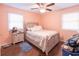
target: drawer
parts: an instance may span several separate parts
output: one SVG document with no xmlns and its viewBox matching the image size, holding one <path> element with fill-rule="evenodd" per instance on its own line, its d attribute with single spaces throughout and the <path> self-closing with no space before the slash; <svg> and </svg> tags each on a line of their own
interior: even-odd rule
<svg viewBox="0 0 79 59">
<path fill-rule="evenodd" d="M 13 43 L 18 43 L 16 42 L 24 41 L 24 34 L 19 34 L 12 36 L 12 39 Z"/>
</svg>

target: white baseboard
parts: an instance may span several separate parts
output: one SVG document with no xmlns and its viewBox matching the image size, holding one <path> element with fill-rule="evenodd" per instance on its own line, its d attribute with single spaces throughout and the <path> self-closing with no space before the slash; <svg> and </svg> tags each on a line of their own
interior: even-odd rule
<svg viewBox="0 0 79 59">
<path fill-rule="evenodd" d="M 10 43 L 3 43 L 2 42 L 1 47 L 4 46 L 2 47 L 7 47 L 11 45 L 11 41 Z"/>
</svg>

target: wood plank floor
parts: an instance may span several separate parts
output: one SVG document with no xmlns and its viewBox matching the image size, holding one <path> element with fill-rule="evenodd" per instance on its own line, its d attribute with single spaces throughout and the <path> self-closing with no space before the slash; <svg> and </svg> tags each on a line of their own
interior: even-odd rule
<svg viewBox="0 0 79 59">
<path fill-rule="evenodd" d="M 14 45 L 8 46 L 10 47 L 2 48 L 1 51 L 1 55 L 4 56 L 45 56 L 45 53 L 44 53 L 40 50 L 34 46 L 32 44 L 32 49 L 30 51 L 26 52 L 22 52 L 19 46 L 19 44 L 23 43 L 21 42 L 19 43 L 18 43 Z M 49 52 L 49 56 L 61 56 L 62 54 L 61 49 L 61 45 L 64 43 L 60 42 Z"/>
</svg>

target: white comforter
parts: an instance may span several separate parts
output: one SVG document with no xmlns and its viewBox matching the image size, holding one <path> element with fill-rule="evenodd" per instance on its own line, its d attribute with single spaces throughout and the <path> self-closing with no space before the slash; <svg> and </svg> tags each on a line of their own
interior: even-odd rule
<svg viewBox="0 0 79 59">
<path fill-rule="evenodd" d="M 39 45 L 40 46 L 42 47 L 42 51 L 45 51 L 46 39 L 50 40 L 49 39 L 54 35 L 58 33 L 55 31 L 42 30 L 40 31 L 27 31 L 27 35 L 28 35 L 35 41 L 40 42 Z"/>
<path fill-rule="evenodd" d="M 46 30 L 42 30 L 40 31 L 27 31 L 28 34 L 30 34 L 34 36 L 40 36 L 44 37 L 53 35 L 58 32 L 54 31 L 50 31 Z"/>
</svg>

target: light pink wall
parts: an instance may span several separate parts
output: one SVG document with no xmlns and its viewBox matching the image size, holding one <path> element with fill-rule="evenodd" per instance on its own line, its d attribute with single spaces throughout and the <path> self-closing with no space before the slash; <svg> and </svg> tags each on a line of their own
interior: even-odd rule
<svg viewBox="0 0 79 59">
<path fill-rule="evenodd" d="M 63 13 L 75 12 L 79 12 L 79 5 L 77 6 L 73 6 L 75 7 L 68 8 L 54 12 L 44 13 L 46 14 L 40 14 L 42 15 L 34 13 L 25 11 L 15 8 L 3 5 L 4 4 L 0 4 L 0 45 L 1 43 L 6 44 L 12 41 L 9 39 L 8 25 L 8 18 L 7 14 L 10 13 L 16 13 L 20 14 L 24 16 L 24 19 L 25 23 L 30 22 L 34 22 L 38 23 L 44 27 L 44 28 L 58 31 L 60 34 L 63 39 L 64 37 L 64 41 L 65 40 L 75 33 L 77 33 L 75 31 L 63 30 L 62 31 L 61 24 L 61 17 Z"/>
<path fill-rule="evenodd" d="M 42 14 L 42 20 L 41 21 L 44 28 L 58 31 L 59 33 L 60 31 L 60 34 L 63 39 L 63 40 L 67 40 L 69 37 L 75 33 L 77 33 L 77 32 L 70 30 L 71 31 L 67 30 L 63 30 L 61 25 L 62 23 L 61 24 L 62 20 L 62 17 L 61 19 L 62 15 L 62 14 L 66 13 L 75 12 L 79 12 L 79 5 L 75 6 L 72 7 L 63 9 L 58 11 L 46 13 Z M 72 17 L 73 17 L 73 16 L 72 15 Z"/>
<path fill-rule="evenodd" d="M 11 40 L 9 38 L 8 25 L 8 13 L 17 13 L 23 15 L 24 19 L 24 21 L 25 23 L 30 22 L 32 22 L 39 23 L 40 15 L 38 14 L 26 11 L 25 11 L 15 8 L 3 5 L 4 4 L 0 4 L 0 45 L 1 43 L 6 44 L 11 42 Z"/>
</svg>

